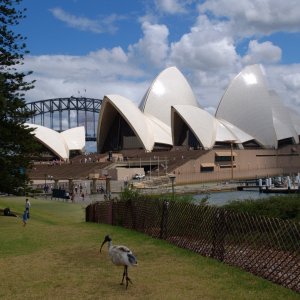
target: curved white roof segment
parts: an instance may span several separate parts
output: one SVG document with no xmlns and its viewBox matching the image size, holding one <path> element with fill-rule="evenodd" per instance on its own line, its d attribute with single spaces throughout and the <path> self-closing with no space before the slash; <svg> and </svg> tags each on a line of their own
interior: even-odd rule
<svg viewBox="0 0 300 300">
<path fill-rule="evenodd" d="M 300 115 L 294 111 L 290 109 L 288 109 L 290 117 L 297 134 L 298 134 L 299 137 L 300 134 Z"/>
<path fill-rule="evenodd" d="M 85 143 L 85 134 L 84 127 L 80 127 L 71 129 L 61 133 L 56 132 L 56 131 L 40 125 L 26 123 L 25 125 L 31 128 L 36 128 L 33 132 L 35 138 L 43 144 L 47 148 L 61 159 L 66 160 L 69 158 L 69 150 L 83 150 Z"/>
<path fill-rule="evenodd" d="M 154 143 L 156 143 L 168 145 L 172 146 L 173 145 L 171 133 L 171 127 L 167 126 L 167 125 L 151 115 L 146 115 L 145 113 L 145 118 L 146 118 L 149 125 L 153 134 L 154 139 Z"/>
<path fill-rule="evenodd" d="M 221 119 L 217 119 L 219 123 L 220 122 L 223 125 L 235 136 L 235 140 L 239 143 L 242 143 L 253 140 L 255 139 L 250 135 L 240 129 L 229 122 L 225 120 Z M 219 140 L 217 141 L 225 141 L 225 138 L 221 136 L 219 136 Z M 220 127 L 220 135 L 222 130 Z"/>
<path fill-rule="evenodd" d="M 216 142 L 227 142 L 231 141 L 234 143 L 240 143 L 240 142 L 237 136 L 227 128 L 227 126 L 218 120 L 216 118 Z"/>
<path fill-rule="evenodd" d="M 216 117 L 222 119 L 226 120 L 255 138 L 260 144 L 267 148 L 277 148 L 280 139 L 293 137 L 295 140 L 295 132 L 285 113 L 282 114 L 285 110 L 281 103 L 275 98 L 274 93 L 269 91 L 268 85 L 265 77 L 265 73 L 261 65 L 248 66 L 235 77 L 224 94 L 220 102 L 216 112 Z"/>
<path fill-rule="evenodd" d="M 174 140 L 174 131 L 175 123 L 174 125 L 175 120 L 174 116 L 175 112 L 177 113 L 190 129 L 193 133 L 197 139 L 200 144 L 206 149 L 212 148 L 215 142 L 216 134 L 216 125 L 215 118 L 207 112 L 199 107 L 188 105 L 174 105 L 172 108 L 171 118 L 172 122 L 173 142 Z"/>
<path fill-rule="evenodd" d="M 171 126 L 171 106 L 176 105 L 192 105 L 197 107 L 199 106 L 197 102 L 193 92 L 189 84 L 181 72 L 175 67 L 169 67 L 160 73 L 155 79 L 152 83 L 141 102 L 139 107 L 143 113 L 152 115 L 163 122 L 169 126 Z"/>
<path fill-rule="evenodd" d="M 273 121 L 276 134 L 277 138 L 277 140 L 281 140 L 283 139 L 292 137 L 295 143 L 299 143 L 299 138 L 292 120 L 288 109 L 282 105 L 281 100 L 279 96 L 275 91 L 271 90 L 269 92 L 271 98 L 273 102 L 272 108 L 273 116 Z"/>
<path fill-rule="evenodd" d="M 99 116 L 98 129 L 97 137 L 98 135 L 98 151 L 102 151 L 104 140 L 103 136 L 106 137 L 110 129 L 109 126 L 111 123 L 110 116 L 112 111 L 115 110 L 119 113 L 131 128 L 143 146 L 145 150 L 150 151 L 153 149 L 154 143 L 154 139 L 153 134 L 149 125 L 144 115 L 134 103 L 128 99 L 119 95 L 106 95 L 102 103 L 100 112 Z"/>
<path fill-rule="evenodd" d="M 71 128 L 60 133 L 63 136 L 69 150 L 83 150 L 85 146 L 85 130 L 84 126 L 80 126 L 80 127 Z"/>
</svg>

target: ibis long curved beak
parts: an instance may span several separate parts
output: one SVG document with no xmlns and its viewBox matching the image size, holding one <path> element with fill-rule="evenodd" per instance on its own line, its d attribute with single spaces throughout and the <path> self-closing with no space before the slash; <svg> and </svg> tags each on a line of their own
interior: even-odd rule
<svg viewBox="0 0 300 300">
<path fill-rule="evenodd" d="M 103 245 L 108 241 L 106 240 L 104 240 L 100 248 L 100 254 L 102 249 Z"/>
<path fill-rule="evenodd" d="M 103 246 L 106 242 L 111 242 L 111 239 L 109 235 L 106 235 L 103 242 L 102 243 L 102 244 L 100 248 L 100 252 L 101 254 L 101 250 Z"/>
</svg>

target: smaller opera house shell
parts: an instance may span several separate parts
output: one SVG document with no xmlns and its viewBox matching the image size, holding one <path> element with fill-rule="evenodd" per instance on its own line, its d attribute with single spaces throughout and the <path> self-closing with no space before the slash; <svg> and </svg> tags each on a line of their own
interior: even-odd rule
<svg viewBox="0 0 300 300">
<path fill-rule="evenodd" d="M 27 123 L 25 125 L 30 128 L 34 128 L 33 134 L 36 140 L 44 146 L 45 151 L 55 158 L 60 159 L 65 161 L 69 159 L 71 151 L 83 152 L 85 147 L 85 130 L 83 126 L 72 128 L 64 131 L 60 133 L 56 131 L 46 127 L 39 125 Z"/>
<path fill-rule="evenodd" d="M 97 139 L 97 149 L 99 153 L 131 149 L 142 149 L 146 151 L 167 150 L 177 146 L 182 146 L 195 149 L 213 149 L 229 143 L 234 143 L 240 149 L 256 148 L 265 149 L 276 149 L 281 146 L 289 144 L 299 144 L 300 127 L 299 116 L 292 113 L 284 106 L 276 92 L 269 88 L 263 67 L 259 65 L 253 65 L 245 68 L 234 78 L 225 92 L 218 106 L 215 116 L 211 115 L 199 105 L 189 84 L 181 72 L 175 67 L 167 68 L 158 75 L 147 90 L 139 106 L 135 105 L 132 101 L 119 95 L 105 95 L 99 116 Z"/>
</svg>

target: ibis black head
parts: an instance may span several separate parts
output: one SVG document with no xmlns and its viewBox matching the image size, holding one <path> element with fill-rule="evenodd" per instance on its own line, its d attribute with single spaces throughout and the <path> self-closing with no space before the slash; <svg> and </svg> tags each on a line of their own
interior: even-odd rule
<svg viewBox="0 0 300 300">
<path fill-rule="evenodd" d="M 101 247 L 100 248 L 100 253 L 101 251 L 101 250 L 103 246 L 106 242 L 108 242 L 112 241 L 111 237 L 108 235 L 106 235 L 103 242 L 102 243 Z"/>
</svg>

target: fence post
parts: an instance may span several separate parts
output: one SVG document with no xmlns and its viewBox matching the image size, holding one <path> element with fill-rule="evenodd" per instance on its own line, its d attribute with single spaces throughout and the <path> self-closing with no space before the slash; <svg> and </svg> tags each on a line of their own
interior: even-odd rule
<svg viewBox="0 0 300 300">
<path fill-rule="evenodd" d="M 159 238 L 162 239 L 166 239 L 167 235 L 167 229 L 168 217 L 169 205 L 169 201 L 164 201 L 163 204 L 162 214 L 161 223 L 160 234 Z"/>
<path fill-rule="evenodd" d="M 136 199 L 130 199 L 127 201 L 129 214 L 131 217 L 131 229 L 137 230 L 137 222 L 136 207 L 135 209 L 136 205 L 136 204 L 138 200 Z"/>
<path fill-rule="evenodd" d="M 114 225 L 113 222 L 113 200 L 108 200 L 108 211 L 107 215 L 108 221 L 107 219 L 107 224 Z"/>
<path fill-rule="evenodd" d="M 87 206 L 85 210 L 85 220 L 86 222 L 90 222 L 91 221 L 90 218 L 90 214 L 91 204 Z"/>
<path fill-rule="evenodd" d="M 212 248 L 212 252 L 211 256 L 221 261 L 225 260 L 224 259 L 225 250 L 224 245 L 226 233 L 226 228 L 225 211 L 221 209 L 218 209 L 216 213 L 215 218 L 213 225 L 213 237 Z"/>
</svg>

